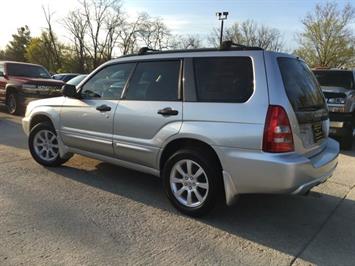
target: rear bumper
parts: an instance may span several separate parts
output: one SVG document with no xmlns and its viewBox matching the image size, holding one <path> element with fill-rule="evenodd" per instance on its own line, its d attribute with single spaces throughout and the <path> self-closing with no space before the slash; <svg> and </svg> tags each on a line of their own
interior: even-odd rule
<svg viewBox="0 0 355 266">
<path fill-rule="evenodd" d="M 339 150 L 339 144 L 334 140 L 329 138 L 324 149 L 318 154 L 310 158 L 294 153 L 277 154 L 265 153 L 261 151 L 253 151 L 228 148 L 215 147 L 222 164 L 227 204 L 232 203 L 235 196 L 239 194 L 254 193 L 278 193 L 299 194 L 304 193 L 313 187 L 323 182 L 331 176 L 337 165 Z"/>
</svg>

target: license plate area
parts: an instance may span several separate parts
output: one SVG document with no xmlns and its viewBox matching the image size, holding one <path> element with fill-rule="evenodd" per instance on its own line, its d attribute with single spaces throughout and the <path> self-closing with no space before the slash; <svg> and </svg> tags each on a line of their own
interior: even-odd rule
<svg viewBox="0 0 355 266">
<path fill-rule="evenodd" d="M 324 138 L 324 134 L 323 129 L 322 122 L 316 122 L 318 123 L 313 123 L 312 125 L 313 137 L 314 143 L 316 143 L 320 141 L 320 140 Z"/>
</svg>

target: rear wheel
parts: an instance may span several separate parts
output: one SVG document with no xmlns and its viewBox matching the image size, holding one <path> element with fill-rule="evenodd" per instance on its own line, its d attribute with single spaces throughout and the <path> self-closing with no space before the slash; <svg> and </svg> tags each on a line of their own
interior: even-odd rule
<svg viewBox="0 0 355 266">
<path fill-rule="evenodd" d="M 70 158 L 61 158 L 59 152 L 59 145 L 57 135 L 51 124 L 47 123 L 40 123 L 33 127 L 30 133 L 28 145 L 32 156 L 39 164 L 46 166 L 58 166 L 66 162 Z"/>
<path fill-rule="evenodd" d="M 9 113 L 13 115 L 15 115 L 19 114 L 19 103 L 17 95 L 14 93 L 10 93 L 7 98 L 6 103 L 7 108 Z"/>
<path fill-rule="evenodd" d="M 203 151 L 199 152 L 188 149 L 178 151 L 169 158 L 164 167 L 163 171 L 164 185 L 167 196 L 174 206 L 181 212 L 190 216 L 198 217 L 206 214 L 212 210 L 221 192 L 221 185 L 222 183 L 221 170 L 209 154 Z"/>
</svg>

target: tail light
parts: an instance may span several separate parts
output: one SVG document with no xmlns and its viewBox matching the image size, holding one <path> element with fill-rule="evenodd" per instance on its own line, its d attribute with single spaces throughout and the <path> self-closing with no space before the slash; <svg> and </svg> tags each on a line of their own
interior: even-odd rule
<svg viewBox="0 0 355 266">
<path fill-rule="evenodd" d="M 278 153 L 294 151 L 294 145 L 292 132 L 290 123 L 287 114 L 283 108 L 284 107 L 274 105 L 270 105 L 268 109 L 264 131 L 263 142 L 263 151 L 266 152 Z"/>
</svg>

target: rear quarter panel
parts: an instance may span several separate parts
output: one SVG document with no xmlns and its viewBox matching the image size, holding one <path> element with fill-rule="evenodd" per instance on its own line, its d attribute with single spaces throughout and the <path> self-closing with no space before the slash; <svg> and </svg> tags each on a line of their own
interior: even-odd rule
<svg viewBox="0 0 355 266">
<path fill-rule="evenodd" d="M 254 91 L 251 97 L 244 103 L 228 103 L 196 102 L 183 102 L 183 108 L 184 112 L 183 123 L 179 136 L 197 138 L 206 142 L 212 145 L 248 149 L 259 150 L 262 148 L 262 144 L 264 125 L 269 102 L 268 99 L 268 90 L 266 74 L 264 64 L 263 51 L 257 51 L 239 52 L 218 52 L 214 55 L 208 54 L 209 57 L 214 56 L 219 56 L 223 57 L 230 56 L 246 56 L 250 57 L 253 65 L 254 77 Z M 193 88 L 184 88 L 187 89 L 195 89 Z"/>
</svg>

